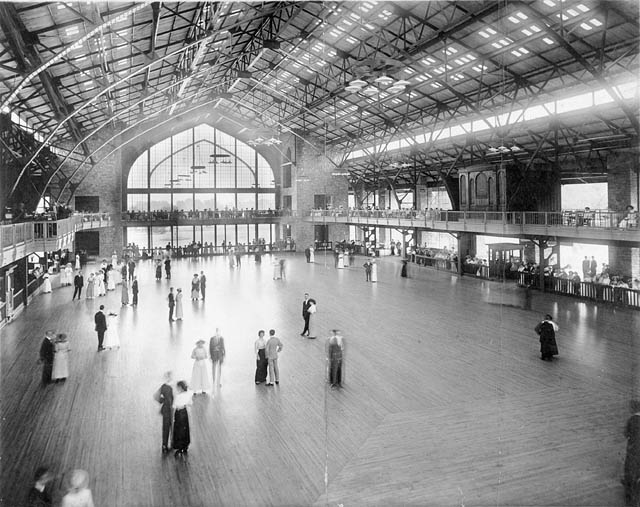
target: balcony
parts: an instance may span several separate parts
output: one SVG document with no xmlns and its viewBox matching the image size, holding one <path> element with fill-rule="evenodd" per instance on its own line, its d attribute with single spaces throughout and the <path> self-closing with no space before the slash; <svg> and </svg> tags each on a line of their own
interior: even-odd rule
<svg viewBox="0 0 640 507">
<path fill-rule="evenodd" d="M 0 226 L 0 266 L 3 267 L 34 252 L 53 251 L 64 249 L 73 250 L 74 234 L 79 231 L 113 226 L 111 218 L 108 214 L 77 214 L 63 220 L 37 220 L 4 225 Z"/>
<path fill-rule="evenodd" d="M 636 247 L 640 241 L 640 230 L 637 224 L 637 215 L 627 219 L 624 213 L 596 211 L 586 213 L 581 211 L 545 212 L 526 212 L 430 211 L 426 213 L 410 210 L 312 210 L 302 220 L 316 224 L 342 223 L 352 225 L 399 228 L 404 229 L 420 229 L 439 232 L 465 232 L 485 235 L 528 238 L 537 237 L 553 237 L 558 240 L 591 243 L 632 243 Z"/>
</svg>

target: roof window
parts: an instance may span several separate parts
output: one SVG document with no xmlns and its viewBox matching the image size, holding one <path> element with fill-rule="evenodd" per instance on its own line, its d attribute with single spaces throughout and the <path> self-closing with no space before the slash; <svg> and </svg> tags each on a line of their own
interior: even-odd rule
<svg viewBox="0 0 640 507">
<path fill-rule="evenodd" d="M 593 29 L 593 27 L 589 24 L 584 22 L 580 24 L 580 27 L 587 31 L 589 31 Z"/>
<path fill-rule="evenodd" d="M 586 6 L 583 4 L 579 4 L 575 7 L 578 9 L 582 12 L 584 13 L 589 11 L 590 9 Z"/>
<path fill-rule="evenodd" d="M 543 40 L 546 44 L 551 45 L 555 44 L 553 43 L 555 42 L 551 39 L 547 37 L 543 38 Z"/>
<path fill-rule="evenodd" d="M 598 27 L 602 25 L 602 21 L 601 23 L 597 18 L 594 18 L 590 20 L 590 23 L 596 27 Z"/>
</svg>

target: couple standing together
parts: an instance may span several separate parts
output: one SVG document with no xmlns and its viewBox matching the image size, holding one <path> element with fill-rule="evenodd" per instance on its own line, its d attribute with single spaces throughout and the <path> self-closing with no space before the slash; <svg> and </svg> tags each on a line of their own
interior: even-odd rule
<svg viewBox="0 0 640 507">
<path fill-rule="evenodd" d="M 316 312 L 316 302 L 314 299 L 310 298 L 308 293 L 304 293 L 304 299 L 302 305 L 302 316 L 304 320 L 305 324 L 304 328 L 300 336 L 305 336 L 312 339 L 317 337 L 313 334 L 313 329 L 312 324 L 313 316 Z"/>
</svg>

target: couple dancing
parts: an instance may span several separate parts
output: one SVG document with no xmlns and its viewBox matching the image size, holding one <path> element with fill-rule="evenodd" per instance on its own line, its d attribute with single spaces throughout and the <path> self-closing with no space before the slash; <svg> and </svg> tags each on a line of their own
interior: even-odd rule
<svg viewBox="0 0 640 507">
<path fill-rule="evenodd" d="M 304 299 L 302 305 L 302 316 L 304 320 L 305 324 L 304 328 L 300 336 L 305 336 L 311 339 L 317 338 L 313 333 L 313 328 L 312 323 L 313 317 L 317 310 L 316 303 L 314 299 L 310 298 L 308 293 L 304 293 Z"/>
</svg>

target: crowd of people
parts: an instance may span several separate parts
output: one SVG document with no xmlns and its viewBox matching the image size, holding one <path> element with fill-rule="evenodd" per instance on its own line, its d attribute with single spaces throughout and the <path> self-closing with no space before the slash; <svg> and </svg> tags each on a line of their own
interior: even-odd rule
<svg viewBox="0 0 640 507">
<path fill-rule="evenodd" d="M 201 220 L 222 219 L 255 218 L 289 216 L 292 211 L 277 209 L 273 210 L 269 208 L 265 210 L 261 209 L 245 208 L 246 209 L 226 208 L 221 210 L 217 209 L 189 210 L 156 210 L 148 211 L 130 210 L 123 212 L 122 216 L 123 220 L 152 221 L 161 221 L 182 219 L 183 220 Z"/>
</svg>

